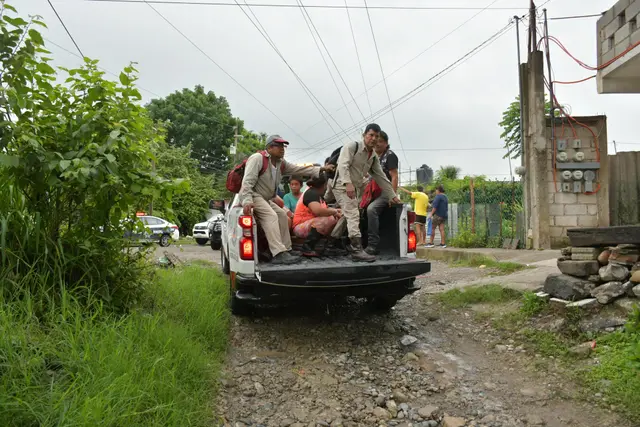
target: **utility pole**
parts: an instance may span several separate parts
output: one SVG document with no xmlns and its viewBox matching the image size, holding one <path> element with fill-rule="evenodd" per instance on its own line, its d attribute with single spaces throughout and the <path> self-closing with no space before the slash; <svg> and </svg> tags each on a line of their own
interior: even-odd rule
<svg viewBox="0 0 640 427">
<path fill-rule="evenodd" d="M 519 22 L 520 18 L 516 15 L 514 16 L 516 27 L 517 55 L 518 66 L 519 88 L 520 117 L 520 124 L 519 129 L 521 144 L 521 165 L 524 166 L 525 151 L 524 136 L 524 110 L 523 105 L 524 101 L 523 80 L 523 76 L 521 64 L 520 37 L 519 34 Z"/>
<path fill-rule="evenodd" d="M 409 183 L 410 187 L 412 184 L 412 180 L 413 182 L 412 178 L 413 178 L 411 166 L 409 168 Z"/>
<path fill-rule="evenodd" d="M 230 151 L 234 156 L 234 164 L 238 164 L 237 156 L 238 158 L 238 139 L 240 135 L 238 133 L 238 128 L 237 123 L 234 127 L 234 145 Z"/>
<path fill-rule="evenodd" d="M 537 38 L 536 25 L 536 9 L 535 5 L 534 0 L 530 0 L 529 21 L 529 25 L 530 27 L 528 45 L 528 50 L 530 53 L 536 51 Z"/>
</svg>

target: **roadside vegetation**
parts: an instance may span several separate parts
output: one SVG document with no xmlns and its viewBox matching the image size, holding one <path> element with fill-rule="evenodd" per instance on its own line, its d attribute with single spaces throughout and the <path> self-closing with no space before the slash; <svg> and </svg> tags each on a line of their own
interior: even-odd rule
<svg viewBox="0 0 640 427">
<path fill-rule="evenodd" d="M 492 270 L 492 275 L 508 275 L 527 268 L 527 266 L 521 263 L 497 261 L 496 259 L 489 257 L 477 255 L 467 259 L 458 260 L 453 263 L 453 266 L 460 267 L 472 267 L 476 268 L 483 267 Z"/>
<path fill-rule="evenodd" d="M 199 266 L 160 272 L 149 263 L 148 248 L 133 248 L 123 237 L 123 220 L 151 203 L 159 210 L 172 213 L 172 198 L 190 190 L 189 176 L 165 176 L 156 169 L 157 152 L 166 151 L 166 130 L 148 115 L 135 84 L 137 72 L 132 65 L 124 68 L 117 82 L 106 80 L 96 61 L 86 58 L 81 68 L 55 70 L 39 30 L 46 25 L 37 17 L 21 18 L 15 8 L 0 0 L 0 418 L 3 426 L 106 425 L 135 425 L 154 426 L 211 425 L 215 379 L 226 344 L 228 314 L 224 279 L 213 269 Z"/>
<path fill-rule="evenodd" d="M 628 417 L 632 422 L 640 423 L 640 407 L 636 404 L 640 399 L 640 311 L 637 307 L 624 328 L 611 332 L 585 332 L 579 324 L 589 313 L 576 309 L 559 311 L 551 308 L 548 303 L 530 292 L 522 293 L 493 285 L 456 289 L 433 296 L 445 310 L 477 306 L 481 309 L 474 313 L 478 320 L 489 323 L 502 339 L 510 339 L 530 350 L 529 354 L 536 354 L 543 357 L 532 358 L 532 365 L 544 372 L 560 367 L 562 373 L 583 387 L 582 394 L 585 399 L 608 408 L 612 408 Z M 561 327 L 550 327 L 555 323 Z M 521 302 L 514 306 L 513 301 Z"/>
</svg>

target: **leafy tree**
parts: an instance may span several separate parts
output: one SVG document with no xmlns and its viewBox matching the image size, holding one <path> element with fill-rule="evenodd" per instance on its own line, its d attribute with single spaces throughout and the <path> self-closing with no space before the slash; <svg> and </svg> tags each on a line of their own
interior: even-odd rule
<svg viewBox="0 0 640 427">
<path fill-rule="evenodd" d="M 158 151 L 157 156 L 156 170 L 159 175 L 169 179 L 187 179 L 190 184 L 190 191 L 175 195 L 172 201 L 172 210 L 167 212 L 155 211 L 156 214 L 177 221 L 182 235 L 190 234 L 192 229 L 195 224 L 202 221 L 208 209 L 209 200 L 218 198 L 221 193 L 214 188 L 214 176 L 200 173 L 198 162 L 191 156 L 191 147 L 174 147 L 163 144 Z"/>
<path fill-rule="evenodd" d="M 454 180 L 458 179 L 461 169 L 458 167 L 451 165 L 446 166 L 441 166 L 439 170 L 436 172 L 435 179 L 436 182 L 441 182 L 445 180 Z"/>
<path fill-rule="evenodd" d="M 56 84 L 62 80 L 50 63 L 43 39 L 37 29 L 46 25 L 36 17 L 24 21 L 12 7 L 0 1 L 0 188 L 0 292 L 6 296 L 19 297 L 21 292 L 49 294 L 43 301 L 59 298 L 62 288 L 71 291 L 77 296 L 99 295 L 106 303 L 118 308 L 125 308 L 134 303 L 139 296 L 141 280 L 139 260 L 144 254 L 127 252 L 120 220 L 133 213 L 140 197 L 152 197 L 160 207 L 169 207 L 172 195 L 186 187 L 185 182 L 165 180 L 153 170 L 153 150 L 164 139 L 162 129 L 155 125 L 139 102 L 141 97 L 134 85 L 136 69 L 126 66 L 116 82 L 105 80 L 95 61 L 86 58 L 83 68 L 65 70 L 66 84 Z"/>
<path fill-rule="evenodd" d="M 243 122 L 233 117 L 227 100 L 211 91 L 206 92 L 202 86 L 198 85 L 192 90 L 187 88 L 173 93 L 162 99 L 154 99 L 147 106 L 150 116 L 155 120 L 164 122 L 167 129 L 167 141 L 171 146 L 184 147 L 191 146 L 191 156 L 198 161 L 202 168 L 210 170 L 222 170 L 227 168 L 229 148 L 234 140 L 234 126 L 238 126 L 241 131 L 243 127 Z"/>
<path fill-rule="evenodd" d="M 522 154 L 522 144 L 520 130 L 520 99 L 518 95 L 515 101 L 511 103 L 507 110 L 503 112 L 502 120 L 498 125 L 504 130 L 500 136 L 505 142 L 504 146 L 507 150 L 507 153 L 502 157 L 505 158 L 511 156 L 512 159 L 519 158 Z M 545 98 L 545 113 L 551 110 L 551 103 Z"/>
</svg>

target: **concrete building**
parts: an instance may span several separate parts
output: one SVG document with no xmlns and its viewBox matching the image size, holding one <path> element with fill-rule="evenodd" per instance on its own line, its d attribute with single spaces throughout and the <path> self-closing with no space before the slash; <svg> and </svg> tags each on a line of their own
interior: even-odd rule
<svg viewBox="0 0 640 427">
<path fill-rule="evenodd" d="M 606 66 L 601 70 L 597 70 L 597 89 L 599 94 L 616 93 L 640 93 L 640 28 L 638 24 L 640 17 L 640 0 L 619 0 L 613 7 L 604 13 L 597 23 L 597 33 L 598 41 L 597 45 L 598 67 Z M 619 56 L 626 52 L 623 56 Z"/>
</svg>

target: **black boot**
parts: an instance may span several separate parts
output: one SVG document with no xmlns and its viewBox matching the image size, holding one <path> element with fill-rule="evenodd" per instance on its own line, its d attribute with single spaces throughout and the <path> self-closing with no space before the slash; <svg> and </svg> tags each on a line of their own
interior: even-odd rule
<svg viewBox="0 0 640 427">
<path fill-rule="evenodd" d="M 322 235 L 314 228 L 312 228 L 309 233 L 304 242 L 302 246 L 302 250 L 301 251 L 303 256 L 308 257 L 315 257 L 319 256 L 319 255 L 315 248 L 317 244 L 322 237 Z"/>
<path fill-rule="evenodd" d="M 368 254 L 363 250 L 360 237 L 352 237 L 350 240 L 349 250 L 352 254 L 352 260 L 358 262 L 373 262 L 377 259 L 375 256 Z"/>
<path fill-rule="evenodd" d="M 339 239 L 330 238 L 327 242 L 323 255 L 336 257 L 341 256 L 345 256 L 349 253 L 345 249 L 341 238 Z"/>
</svg>

